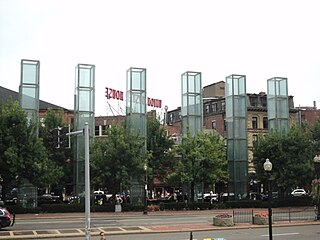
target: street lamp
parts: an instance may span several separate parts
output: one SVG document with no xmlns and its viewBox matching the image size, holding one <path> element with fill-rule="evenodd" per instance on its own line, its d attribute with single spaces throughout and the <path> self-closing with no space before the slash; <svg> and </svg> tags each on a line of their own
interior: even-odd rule
<svg viewBox="0 0 320 240">
<path fill-rule="evenodd" d="M 144 167 L 145 175 L 145 179 L 144 194 L 144 209 L 143 214 L 147 214 L 147 165 L 145 162 Z"/>
<path fill-rule="evenodd" d="M 272 164 L 268 158 L 267 158 L 263 166 L 265 171 L 268 175 L 268 208 L 268 214 L 269 232 L 269 240 L 272 240 L 272 217 L 271 200 L 272 197 L 271 192 L 270 179 L 270 175 L 272 168 Z"/>
<path fill-rule="evenodd" d="M 313 160 L 314 162 L 314 166 L 317 178 L 315 182 L 316 182 L 317 191 L 315 192 L 317 193 L 316 198 L 316 204 L 317 210 L 316 215 L 317 213 L 316 218 L 318 220 L 320 220 L 320 156 L 318 155 L 316 155 Z"/>
</svg>

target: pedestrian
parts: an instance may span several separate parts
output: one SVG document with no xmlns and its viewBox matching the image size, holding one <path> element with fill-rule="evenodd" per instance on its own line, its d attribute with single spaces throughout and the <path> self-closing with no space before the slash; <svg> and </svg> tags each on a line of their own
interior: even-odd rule
<svg viewBox="0 0 320 240">
<path fill-rule="evenodd" d="M 101 240 L 106 240 L 104 233 L 105 232 L 101 232 L 99 233 L 100 239 Z"/>
</svg>

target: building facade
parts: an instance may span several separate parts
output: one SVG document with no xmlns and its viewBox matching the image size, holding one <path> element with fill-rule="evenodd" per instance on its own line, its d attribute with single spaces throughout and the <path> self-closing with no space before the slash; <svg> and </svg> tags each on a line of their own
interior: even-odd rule
<svg viewBox="0 0 320 240">
<path fill-rule="evenodd" d="M 253 162 L 253 151 L 254 145 L 258 143 L 260 137 L 268 132 L 267 96 L 266 92 L 261 92 L 257 94 L 247 94 L 247 117 L 248 151 L 248 171 L 249 175 L 255 173 Z M 217 85 L 213 84 L 204 87 L 203 92 L 206 92 L 206 96 L 203 101 L 203 130 L 206 132 L 217 132 L 222 138 L 226 139 L 226 106 L 225 97 L 220 95 L 224 89 L 224 82 L 218 82 Z M 180 115 L 181 109 L 177 108 L 168 112 L 168 117 L 167 122 L 169 135 L 174 137 L 180 139 L 182 134 L 181 129 L 181 119 Z M 297 115 L 299 112 L 294 106 L 293 96 L 289 96 L 289 114 L 290 116 L 289 125 L 297 124 Z M 301 115 L 311 120 L 315 120 L 316 116 L 320 116 L 320 111 L 314 112 L 303 110 L 305 111 L 301 111 Z M 208 90 L 208 89 L 213 89 L 211 97 Z M 216 89 L 221 90 L 216 97 Z"/>
</svg>

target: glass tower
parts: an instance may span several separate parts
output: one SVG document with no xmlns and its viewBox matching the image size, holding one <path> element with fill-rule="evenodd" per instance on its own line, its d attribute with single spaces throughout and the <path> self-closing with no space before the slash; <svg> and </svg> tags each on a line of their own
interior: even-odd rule
<svg viewBox="0 0 320 240">
<path fill-rule="evenodd" d="M 226 78 L 225 97 L 226 95 L 226 113 L 227 135 L 227 150 L 228 170 L 230 177 L 228 188 L 228 193 L 234 193 L 236 198 L 241 199 L 246 192 L 247 194 L 248 184 L 248 161 L 247 126 L 247 107 L 246 84 L 246 76 L 242 75 L 231 75 Z"/>
<path fill-rule="evenodd" d="M 202 100 L 202 81 L 200 72 L 193 72 L 187 71 L 181 75 L 181 95 L 182 101 L 181 99 L 182 104 L 181 109 L 182 125 L 182 129 L 183 135 L 187 135 L 188 128 L 192 137 L 202 130 L 203 122 L 203 114 L 202 107 L 203 109 Z"/>
<path fill-rule="evenodd" d="M 27 60 L 23 59 L 21 62 L 21 80 L 19 90 L 19 102 L 21 107 L 26 111 L 28 120 L 38 124 L 39 114 L 39 82 L 40 66 L 40 62 L 35 60 Z"/>
<path fill-rule="evenodd" d="M 76 131 L 84 129 L 85 123 L 88 122 L 89 127 L 90 141 L 92 141 L 95 130 L 95 118 L 94 114 L 95 108 L 95 66 L 87 64 L 78 64 L 76 67 L 76 83 L 74 103 L 74 131 Z M 75 135 L 74 138 L 74 151 L 75 167 L 74 171 L 75 175 L 75 186 L 74 193 L 77 195 L 83 193 L 85 189 L 85 156 L 84 137 L 81 135 Z"/>
<path fill-rule="evenodd" d="M 138 134 L 140 138 L 144 141 L 144 146 L 141 150 L 143 155 L 146 151 L 147 122 L 146 91 L 146 68 L 131 68 L 127 70 L 126 87 L 126 119 L 127 125 L 131 130 L 133 134 Z M 143 185 L 139 182 L 137 177 L 132 180 L 132 186 L 130 195 L 132 204 L 142 204 L 144 200 L 144 192 Z"/>
<path fill-rule="evenodd" d="M 269 130 L 274 131 L 283 132 L 287 132 L 289 128 L 289 118 L 288 95 L 288 91 L 287 78 L 275 77 L 274 78 L 267 80 L 267 100 L 268 112 Z"/>
</svg>

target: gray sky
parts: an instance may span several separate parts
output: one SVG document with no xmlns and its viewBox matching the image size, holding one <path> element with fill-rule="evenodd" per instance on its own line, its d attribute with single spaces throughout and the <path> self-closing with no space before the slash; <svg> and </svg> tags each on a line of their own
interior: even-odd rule
<svg viewBox="0 0 320 240">
<path fill-rule="evenodd" d="M 7 88 L 17 91 L 20 83 L 20 59 L 40 60 L 40 99 L 73 110 L 73 97 L 75 86 L 75 66 L 79 63 L 92 64 L 96 65 L 96 116 L 110 114 L 104 92 L 106 87 L 126 91 L 126 70 L 131 67 L 147 68 L 147 96 L 163 100 L 163 105 L 168 105 L 171 110 L 181 105 L 180 92 L 181 74 L 187 71 L 198 71 L 202 73 L 202 86 L 223 80 L 230 74 L 242 74 L 247 76 L 247 93 L 267 92 L 267 79 L 274 77 L 287 77 L 289 94 L 294 96 L 295 106 L 312 106 L 314 100 L 320 104 L 319 90 L 320 80 L 319 58 L 320 54 L 319 12 L 320 1 L 314 0 L 222 0 L 112 0 L 0 0 L 0 85 Z M 117 102 L 109 100 L 117 108 Z M 119 104 L 124 107 L 124 102 Z"/>
</svg>

